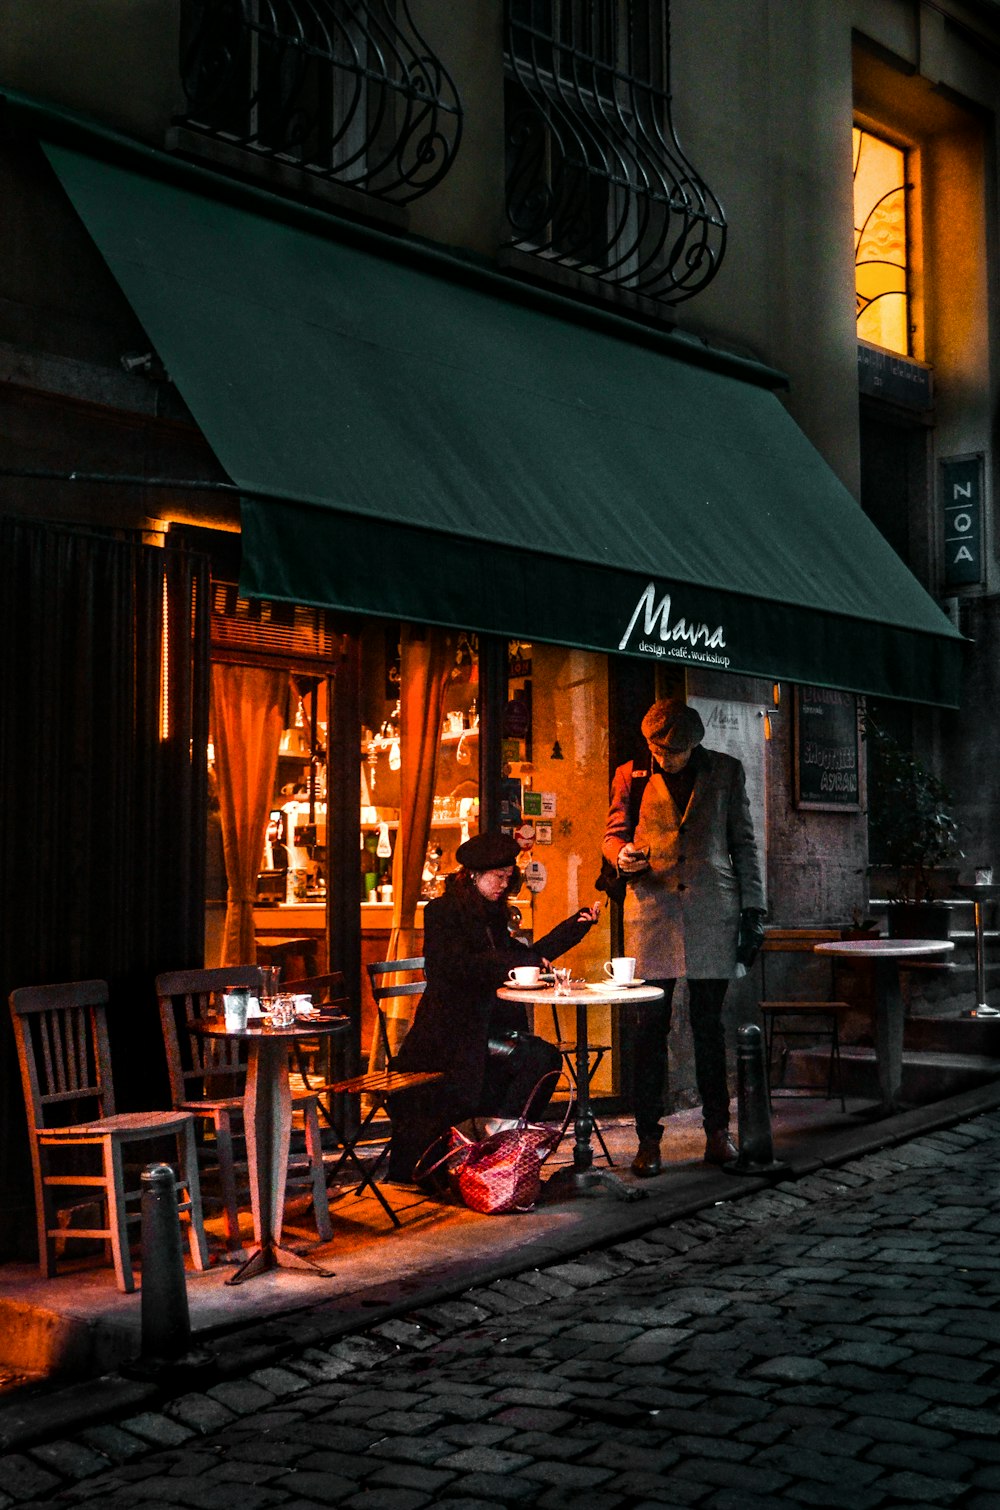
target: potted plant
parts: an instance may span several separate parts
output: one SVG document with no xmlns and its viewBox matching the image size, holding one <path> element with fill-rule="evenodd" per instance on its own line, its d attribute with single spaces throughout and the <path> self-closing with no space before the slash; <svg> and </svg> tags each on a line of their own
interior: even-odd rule
<svg viewBox="0 0 1000 1510">
<path fill-rule="evenodd" d="M 893 877 L 889 887 L 888 932 L 891 937 L 948 937 L 950 909 L 936 899 L 951 876 L 944 868 L 961 859 L 958 824 L 951 811 L 952 793 L 921 761 L 871 721 L 865 733 L 870 745 L 869 788 L 869 837 L 874 864 L 890 868 Z"/>
</svg>

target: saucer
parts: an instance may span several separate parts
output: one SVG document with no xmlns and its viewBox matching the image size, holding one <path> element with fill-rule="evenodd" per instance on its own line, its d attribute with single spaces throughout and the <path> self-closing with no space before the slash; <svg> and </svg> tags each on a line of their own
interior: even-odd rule
<svg viewBox="0 0 1000 1510">
<path fill-rule="evenodd" d="M 635 978 L 631 981 L 626 983 L 619 983 L 608 980 L 600 982 L 587 982 L 587 989 L 599 992 L 605 992 L 631 989 L 645 985 L 644 978 Z"/>
<path fill-rule="evenodd" d="M 533 984 L 526 984 L 508 980 L 504 982 L 504 988 L 518 991 L 536 991 L 546 984 L 540 977 L 539 981 Z"/>
</svg>

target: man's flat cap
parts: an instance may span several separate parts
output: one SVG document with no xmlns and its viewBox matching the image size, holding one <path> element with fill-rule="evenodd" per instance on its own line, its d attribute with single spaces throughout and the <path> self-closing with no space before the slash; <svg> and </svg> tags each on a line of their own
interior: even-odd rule
<svg viewBox="0 0 1000 1510">
<path fill-rule="evenodd" d="M 696 710 L 677 699 L 665 699 L 656 702 L 649 708 L 642 721 L 641 732 L 646 740 L 664 746 L 670 751 L 679 752 L 691 749 L 703 740 L 705 732 L 703 721 Z"/>
<path fill-rule="evenodd" d="M 495 831 L 474 835 L 456 849 L 456 860 L 468 870 L 480 871 L 506 868 L 515 864 L 520 851 L 517 841 L 510 835 Z"/>
</svg>

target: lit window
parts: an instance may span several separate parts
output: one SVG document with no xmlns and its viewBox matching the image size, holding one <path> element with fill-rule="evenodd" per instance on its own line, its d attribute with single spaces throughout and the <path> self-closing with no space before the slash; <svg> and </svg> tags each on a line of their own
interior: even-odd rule
<svg viewBox="0 0 1000 1510">
<path fill-rule="evenodd" d="M 862 339 L 904 355 L 909 354 L 909 326 L 907 278 L 906 152 L 862 129 L 853 129 L 855 256 L 858 336 Z"/>
</svg>

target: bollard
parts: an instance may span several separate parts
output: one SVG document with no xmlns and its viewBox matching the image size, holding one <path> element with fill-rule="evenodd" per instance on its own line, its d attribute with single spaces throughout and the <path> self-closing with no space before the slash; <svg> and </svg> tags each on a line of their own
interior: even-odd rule
<svg viewBox="0 0 1000 1510">
<path fill-rule="evenodd" d="M 174 1171 L 170 1165 L 159 1163 L 146 1166 L 141 1175 L 141 1356 L 148 1359 L 177 1359 L 190 1347 L 191 1329 L 177 1203 Z"/>
<path fill-rule="evenodd" d="M 787 1169 L 786 1165 L 774 1159 L 773 1150 L 767 1069 L 762 1031 L 756 1024 L 745 1024 L 737 1030 L 737 1053 L 739 1152 L 738 1158 L 723 1167 L 728 1173 L 739 1174 L 779 1173 Z"/>
</svg>

